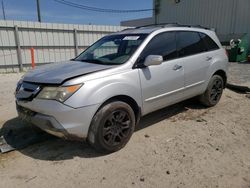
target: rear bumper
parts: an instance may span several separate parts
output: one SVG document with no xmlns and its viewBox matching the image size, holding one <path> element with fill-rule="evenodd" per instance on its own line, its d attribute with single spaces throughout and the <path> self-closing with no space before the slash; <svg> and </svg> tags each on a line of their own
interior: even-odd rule
<svg viewBox="0 0 250 188">
<path fill-rule="evenodd" d="M 88 130 L 92 119 L 94 115 L 97 110 L 99 105 L 93 105 L 80 108 L 73 108 L 53 100 L 46 100 L 34 99 L 28 102 L 20 101 L 16 101 L 17 107 L 17 111 L 20 117 L 25 120 L 30 122 L 50 134 L 63 138 L 77 140 L 82 140 L 86 138 L 88 134 Z"/>
</svg>

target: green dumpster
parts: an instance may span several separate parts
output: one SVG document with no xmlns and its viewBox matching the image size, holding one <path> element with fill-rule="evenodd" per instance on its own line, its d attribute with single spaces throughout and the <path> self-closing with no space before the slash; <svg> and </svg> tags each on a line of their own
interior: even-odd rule
<svg viewBox="0 0 250 188">
<path fill-rule="evenodd" d="M 228 52 L 229 56 L 229 61 L 232 62 L 246 62 L 248 58 L 248 51 L 249 47 L 248 40 L 248 35 L 246 34 L 230 34 L 226 35 L 219 35 L 219 38 L 221 43 L 225 48 Z"/>
</svg>

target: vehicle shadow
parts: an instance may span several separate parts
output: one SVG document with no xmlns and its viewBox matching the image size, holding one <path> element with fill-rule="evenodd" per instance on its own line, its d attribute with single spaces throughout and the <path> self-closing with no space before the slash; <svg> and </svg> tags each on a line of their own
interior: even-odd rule
<svg viewBox="0 0 250 188">
<path fill-rule="evenodd" d="M 175 116 L 188 110 L 189 109 L 205 109 L 205 107 L 198 102 L 196 98 L 192 98 L 192 99 L 187 100 L 180 103 L 175 104 L 171 106 L 158 110 L 143 117 L 142 118 L 137 126 L 135 131 L 139 131 L 140 130 L 148 127 L 157 123 Z"/>
<path fill-rule="evenodd" d="M 46 133 L 42 131 L 37 131 L 30 125 L 24 122 L 18 118 L 14 118 L 4 123 L 3 127 L 0 130 L 0 136 L 3 136 L 8 144 L 15 148 L 23 154 L 35 159 L 53 161 L 57 161 L 71 159 L 75 157 L 86 158 L 91 158 L 100 157 L 106 154 L 104 154 L 97 152 L 93 149 L 85 142 L 79 142 L 69 141 L 57 138 Z M 140 130 L 177 115 L 186 111 L 189 109 L 203 109 L 204 107 L 192 99 L 191 99 L 157 111 L 147 115 L 142 118 L 140 122 L 137 126 L 135 131 L 140 131 Z"/>
</svg>

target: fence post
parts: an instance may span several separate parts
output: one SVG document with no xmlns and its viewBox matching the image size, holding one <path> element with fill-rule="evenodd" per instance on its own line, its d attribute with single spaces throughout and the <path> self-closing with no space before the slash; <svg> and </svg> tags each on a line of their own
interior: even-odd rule
<svg viewBox="0 0 250 188">
<path fill-rule="evenodd" d="M 19 67 L 20 72 L 21 71 L 23 71 L 22 57 L 21 52 L 20 42 L 19 37 L 18 28 L 15 24 L 14 28 L 14 32 L 15 40 L 17 51 L 17 55 Z"/>
<path fill-rule="evenodd" d="M 31 50 L 31 59 L 32 69 L 36 68 L 35 67 L 35 59 L 34 52 L 34 48 L 33 47 L 29 50 Z"/>
<path fill-rule="evenodd" d="M 74 34 L 73 32 L 74 36 L 74 46 L 75 52 L 75 56 L 78 56 L 78 44 L 77 35 L 77 31 L 78 30 L 74 29 Z"/>
</svg>

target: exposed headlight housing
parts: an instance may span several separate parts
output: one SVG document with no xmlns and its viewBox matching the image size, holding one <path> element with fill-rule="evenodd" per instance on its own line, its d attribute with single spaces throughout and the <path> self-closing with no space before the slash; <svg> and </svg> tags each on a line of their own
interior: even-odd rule
<svg viewBox="0 0 250 188">
<path fill-rule="evenodd" d="M 23 82 L 23 76 L 18 82 L 16 86 L 15 94 L 16 93 L 17 93 L 21 87 L 21 86 Z"/>
<path fill-rule="evenodd" d="M 52 87 L 54 86 L 48 87 L 44 87 L 38 95 L 37 98 L 39 99 L 43 99 L 56 100 L 60 102 L 64 102 L 65 101 L 79 89 L 83 85 L 81 84 L 77 84 L 79 85 L 66 86 Z"/>
</svg>

